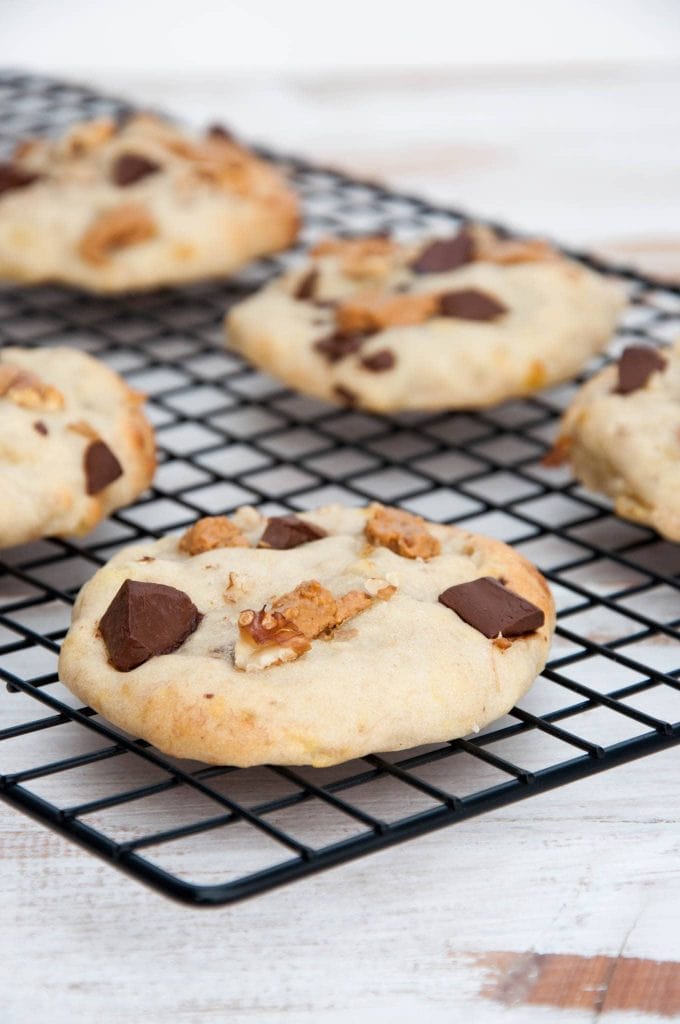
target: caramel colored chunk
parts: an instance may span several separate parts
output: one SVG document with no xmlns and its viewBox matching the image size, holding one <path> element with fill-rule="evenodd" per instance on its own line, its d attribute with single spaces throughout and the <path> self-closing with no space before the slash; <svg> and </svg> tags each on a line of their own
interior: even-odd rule
<svg viewBox="0 0 680 1024">
<path fill-rule="evenodd" d="M 403 557 L 428 559 L 439 554 L 441 549 L 440 542 L 429 533 L 422 518 L 401 510 L 376 506 L 365 526 L 365 535 L 372 544 L 386 547 Z"/>
<path fill-rule="evenodd" d="M 323 635 L 327 636 L 337 627 L 369 607 L 374 599 L 367 591 L 353 590 L 337 598 L 316 580 L 309 580 L 301 583 L 293 590 L 273 600 L 269 611 L 245 610 L 239 617 L 239 637 L 235 649 L 235 663 L 237 668 L 253 671 L 292 660 L 309 650 L 312 640 Z M 381 580 L 384 584 L 376 596 L 381 600 L 389 599 L 396 588 Z"/>
<path fill-rule="evenodd" d="M 337 239 L 331 238 L 320 241 L 311 251 L 311 256 L 333 256 L 337 257 L 341 271 L 349 277 L 355 279 L 380 279 L 388 275 L 400 261 L 401 248 L 394 240 L 381 236 L 354 239 Z"/>
<path fill-rule="evenodd" d="M 355 589 L 342 596 L 337 600 L 336 615 L 336 625 L 339 625 L 363 611 L 371 605 L 372 601 L 372 597 L 364 590 Z M 381 599 L 385 599 L 380 591 Z M 395 588 L 392 588 L 393 593 Z"/>
<path fill-rule="evenodd" d="M 0 397 L 4 397 L 24 408 L 35 410 L 54 411 L 62 409 L 65 405 L 63 394 L 56 388 L 43 382 L 36 374 L 9 363 L 0 364 Z"/>
<path fill-rule="evenodd" d="M 156 224 L 146 209 L 139 204 L 129 203 L 114 207 L 101 213 L 88 228 L 81 240 L 79 247 L 79 254 L 83 260 L 93 266 L 101 266 L 107 263 L 112 253 L 119 249 L 144 242 L 156 236 L 157 232 Z"/>
<path fill-rule="evenodd" d="M 434 315 L 437 309 L 438 300 L 434 294 L 393 294 L 377 291 L 363 293 L 340 304 L 336 311 L 336 320 L 338 328 L 344 332 L 371 332 L 394 326 L 407 326 L 422 323 Z"/>
<path fill-rule="evenodd" d="M 470 230 L 474 240 L 475 259 L 500 264 L 515 264 L 525 262 L 537 262 L 555 259 L 558 255 L 555 249 L 545 241 L 538 239 L 502 239 L 491 229 L 483 225 L 474 225 Z"/>
<path fill-rule="evenodd" d="M 310 648 L 311 642 L 281 612 L 244 610 L 238 618 L 239 636 L 235 650 L 235 661 L 238 668 L 249 670 L 264 668 L 287 661 L 294 660 Z"/>
<path fill-rule="evenodd" d="M 271 606 L 273 611 L 280 612 L 299 629 L 302 634 L 311 639 L 337 624 L 337 602 L 333 595 L 316 580 L 302 582 L 292 591 L 274 600 Z"/>
<path fill-rule="evenodd" d="M 229 547 L 250 547 L 249 542 L 245 535 L 225 516 L 213 516 L 200 519 L 184 533 L 179 542 L 179 549 L 193 556 L 213 549 Z"/>
<path fill-rule="evenodd" d="M 105 144 L 116 133 L 116 124 L 112 118 L 100 118 L 75 125 L 69 132 L 61 144 L 66 156 L 73 157 L 83 156 Z"/>
</svg>

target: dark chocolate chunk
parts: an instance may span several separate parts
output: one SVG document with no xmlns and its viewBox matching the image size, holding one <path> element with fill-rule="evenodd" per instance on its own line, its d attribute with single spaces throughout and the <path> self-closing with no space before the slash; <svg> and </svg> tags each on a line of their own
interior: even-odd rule
<svg viewBox="0 0 680 1024">
<path fill-rule="evenodd" d="M 0 195 L 8 191 L 25 187 L 30 185 L 39 179 L 40 175 L 29 172 L 15 164 L 8 162 L 0 163 Z"/>
<path fill-rule="evenodd" d="M 86 481 L 86 494 L 95 495 L 123 474 L 123 468 L 111 449 L 101 440 L 90 442 L 84 454 L 84 466 Z"/>
<path fill-rule="evenodd" d="M 49 432 L 48 428 L 45 423 L 41 420 L 37 420 L 33 422 L 33 427 L 36 432 L 44 436 L 47 436 Z"/>
<path fill-rule="evenodd" d="M 171 653 L 181 646 L 199 625 L 202 616 L 186 593 L 173 587 L 158 583 L 135 581 L 128 579 L 121 586 L 99 623 L 99 630 L 107 649 L 110 663 L 120 671 L 129 671 L 148 661 L 151 657 Z"/>
<path fill-rule="evenodd" d="M 625 349 L 618 361 L 618 381 L 615 393 L 625 395 L 644 387 L 652 373 L 664 370 L 668 361 L 655 349 L 649 346 L 639 345 L 632 345 Z"/>
<path fill-rule="evenodd" d="M 215 138 L 230 142 L 234 140 L 234 134 L 221 123 L 212 123 L 207 130 L 207 136 L 210 138 Z"/>
<path fill-rule="evenodd" d="M 160 168 L 160 164 L 145 157 L 134 153 L 125 153 L 117 158 L 112 168 L 112 181 L 120 187 L 126 187 L 135 184 L 148 176 L 158 172 Z"/>
<path fill-rule="evenodd" d="M 326 531 L 306 521 L 300 519 L 294 515 L 279 516 L 269 518 L 266 528 L 260 540 L 260 546 L 281 550 L 288 550 L 309 542 L 321 539 L 327 535 Z"/>
<path fill-rule="evenodd" d="M 337 331 L 328 336 L 314 342 L 313 348 L 324 356 L 329 363 L 333 364 L 348 356 L 357 352 L 367 339 L 367 335 L 358 333 L 348 334 Z"/>
<path fill-rule="evenodd" d="M 411 264 L 411 270 L 418 274 L 449 272 L 474 260 L 474 244 L 472 236 L 463 228 L 454 238 L 436 240 L 425 247 Z"/>
<path fill-rule="evenodd" d="M 126 187 L 160 171 L 162 165 L 156 161 L 139 154 L 129 152 L 123 154 L 117 158 L 112 167 L 112 180 L 120 187 Z"/>
<path fill-rule="evenodd" d="M 499 636 L 517 636 L 537 630 L 544 624 L 544 614 L 542 610 L 492 577 L 483 577 L 467 583 L 452 586 L 439 595 L 438 601 L 456 613 L 462 620 L 489 638 Z"/>
<path fill-rule="evenodd" d="M 299 282 L 294 294 L 295 298 L 302 301 L 313 299 L 316 285 L 318 281 L 318 271 L 313 267 Z"/>
<path fill-rule="evenodd" d="M 390 369 L 395 365 L 396 359 L 393 353 L 388 349 L 382 349 L 369 356 L 362 358 L 361 365 L 366 369 L 372 372 L 382 372 Z"/>
<path fill-rule="evenodd" d="M 440 296 L 439 305 L 439 315 L 449 317 L 478 321 L 487 321 L 494 320 L 506 312 L 507 308 L 501 302 L 490 295 L 477 289 L 471 288 L 451 291 Z"/>
<path fill-rule="evenodd" d="M 342 385 L 335 385 L 333 391 L 338 400 L 349 407 L 353 407 L 357 404 L 358 396 L 350 389 Z"/>
</svg>

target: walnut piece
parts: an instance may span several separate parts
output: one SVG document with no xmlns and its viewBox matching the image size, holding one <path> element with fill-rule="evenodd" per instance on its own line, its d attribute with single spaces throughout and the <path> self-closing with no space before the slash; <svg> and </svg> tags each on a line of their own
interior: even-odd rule
<svg viewBox="0 0 680 1024">
<path fill-rule="evenodd" d="M 349 277 L 355 279 L 380 279 L 386 277 L 396 266 L 405 261 L 406 257 L 400 245 L 391 239 L 380 236 L 355 239 L 342 239 L 328 238 L 317 243 L 311 251 L 312 257 L 329 255 L 337 257 L 341 271 Z"/>
<path fill-rule="evenodd" d="M 137 203 L 127 203 L 102 211 L 86 231 L 79 244 L 79 254 L 83 260 L 93 266 L 104 266 L 114 251 L 150 240 L 157 235 L 157 226 L 145 207 Z"/>
<path fill-rule="evenodd" d="M 373 545 L 386 547 L 403 557 L 428 559 L 439 554 L 441 549 L 440 542 L 427 530 L 424 520 L 418 516 L 398 509 L 374 506 L 370 517 L 365 524 L 365 535 Z"/>
<path fill-rule="evenodd" d="M 251 671 L 261 669 L 295 659 L 311 648 L 311 641 L 303 635 L 295 625 L 279 612 L 267 611 L 263 609 L 259 611 L 246 610 L 241 613 L 238 620 L 239 638 L 235 646 L 235 667 Z"/>
<path fill-rule="evenodd" d="M 392 326 L 404 326 L 420 324 L 430 318 L 437 312 L 438 300 L 436 294 L 398 294 L 376 291 L 370 291 L 349 299 L 339 305 L 336 311 L 336 320 L 339 330 L 347 333 L 379 330 Z"/>
<path fill-rule="evenodd" d="M 229 547 L 250 547 L 249 541 L 239 528 L 225 516 L 213 516 L 200 519 L 185 532 L 179 542 L 178 549 L 192 556 L 214 549 Z"/>
<path fill-rule="evenodd" d="M 235 647 L 235 667 L 249 671 L 257 670 L 297 658 L 311 648 L 311 641 L 321 636 L 328 637 L 333 630 L 370 606 L 374 598 L 364 590 L 353 590 L 337 598 L 316 580 L 304 581 L 291 591 L 273 600 L 269 611 L 245 610 L 239 617 L 239 638 Z M 389 598 L 396 589 L 383 581 L 379 581 L 383 584 L 377 596 L 383 600 Z"/>
<path fill-rule="evenodd" d="M 474 240 L 475 259 L 500 264 L 513 264 L 525 262 L 537 262 L 555 259 L 559 256 L 554 248 L 545 241 L 538 239 L 502 239 L 491 229 L 483 225 L 474 225 L 469 228 Z"/>
<path fill-rule="evenodd" d="M 33 410 L 56 411 L 64 408 L 65 403 L 63 394 L 56 388 L 43 382 L 36 374 L 10 363 L 2 363 L 0 367 L 0 397 L 4 397 L 24 408 Z"/>
</svg>

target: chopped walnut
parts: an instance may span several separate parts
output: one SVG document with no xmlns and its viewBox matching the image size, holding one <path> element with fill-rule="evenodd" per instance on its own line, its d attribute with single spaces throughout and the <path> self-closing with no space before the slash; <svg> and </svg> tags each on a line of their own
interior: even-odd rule
<svg viewBox="0 0 680 1024">
<path fill-rule="evenodd" d="M 86 231 L 79 244 L 79 254 L 83 260 L 93 266 L 105 265 L 114 251 L 132 245 L 148 241 L 157 235 L 157 227 L 152 217 L 142 205 L 135 203 L 127 203 L 102 211 Z"/>
<path fill-rule="evenodd" d="M 341 271 L 349 277 L 355 279 L 380 279 L 385 277 L 398 265 L 406 259 L 399 244 L 391 239 L 380 236 L 355 239 L 325 239 L 316 244 L 311 251 L 312 257 L 329 255 L 337 257 Z"/>
<path fill-rule="evenodd" d="M 282 613 L 273 611 L 268 612 L 263 609 L 259 611 L 246 610 L 241 613 L 238 620 L 239 636 L 235 646 L 235 667 L 249 671 L 261 669 L 295 659 L 310 649 L 311 643 Z"/>
<path fill-rule="evenodd" d="M 538 239 L 502 239 L 491 229 L 483 225 L 473 225 L 469 229 L 473 236 L 476 260 L 493 262 L 500 264 L 513 264 L 525 262 L 537 262 L 555 259 L 558 255 L 555 249 L 545 241 Z"/>
<path fill-rule="evenodd" d="M 77 434 L 91 441 L 95 441 L 99 439 L 99 435 L 95 429 L 85 420 L 80 420 L 68 424 L 67 429 L 72 432 Z"/>
<path fill-rule="evenodd" d="M 372 291 L 360 294 L 341 303 L 336 310 L 336 320 L 338 328 L 344 332 L 353 332 L 376 331 L 392 326 L 405 326 L 419 324 L 431 318 L 437 310 L 438 300 L 436 295 L 427 293 L 415 294 L 391 294 L 387 292 Z"/>
<path fill-rule="evenodd" d="M 0 367 L 0 397 L 4 397 L 24 408 L 35 410 L 54 411 L 63 409 L 65 403 L 63 394 L 56 388 L 43 382 L 36 374 L 10 363 L 2 363 Z"/>
<path fill-rule="evenodd" d="M 213 549 L 231 547 L 250 547 L 249 541 L 239 528 L 225 516 L 213 516 L 200 519 L 184 533 L 179 542 L 178 549 L 193 556 Z"/>
<path fill-rule="evenodd" d="M 397 586 L 391 583 L 387 579 L 377 578 L 370 578 L 364 581 L 365 591 L 372 597 L 377 597 L 382 600 L 386 600 L 396 592 Z"/>
<path fill-rule="evenodd" d="M 337 598 L 315 579 L 300 584 L 293 590 L 275 599 L 271 604 L 271 610 L 257 612 L 250 610 L 242 612 L 239 618 L 240 637 L 235 648 L 235 667 L 249 671 L 292 660 L 306 652 L 317 637 L 328 638 L 333 630 L 370 606 L 374 598 L 364 590 L 353 590 Z M 378 595 L 381 599 L 389 598 L 396 588 L 385 583 Z"/>
<path fill-rule="evenodd" d="M 403 557 L 427 559 L 438 555 L 441 549 L 440 542 L 428 532 L 422 517 L 397 509 L 375 506 L 365 526 L 365 535 L 372 544 L 386 547 Z"/>
<path fill-rule="evenodd" d="M 239 595 L 245 590 L 245 578 L 233 571 L 228 573 L 228 582 L 223 592 L 223 598 L 226 603 L 234 603 L 239 599 Z"/>
</svg>

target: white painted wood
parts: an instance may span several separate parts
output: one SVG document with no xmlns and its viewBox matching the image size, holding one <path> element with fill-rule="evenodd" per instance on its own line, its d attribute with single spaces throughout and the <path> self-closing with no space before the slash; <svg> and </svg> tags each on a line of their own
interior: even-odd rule
<svg viewBox="0 0 680 1024">
<path fill-rule="evenodd" d="M 474 955 L 493 950 L 604 954 L 680 961 L 679 821 L 680 759 L 676 749 L 434 834 L 233 907 L 200 912 L 169 903 L 0 803 L 0 1019 L 3 1024 L 124 1024 L 310 1024 L 342 1022 L 408 1024 L 422 1016 L 434 1024 L 579 1022 L 594 1019 L 585 1012 L 502 1006 L 479 995 L 486 978 Z M 232 80 L 142 82 L 142 95 L 201 121 L 220 114 L 247 133 L 434 195 L 584 244 L 608 239 L 653 259 L 672 272 L 680 269 L 680 244 L 676 245 L 680 205 L 674 140 L 678 138 L 677 72 L 662 69 L 642 76 L 621 71 L 614 78 L 550 76 L 507 78 L 477 76 L 427 84 L 410 79 L 352 85 L 318 79 L 314 85 L 265 80 L 246 91 Z M 117 759 L 66 780 L 40 780 L 34 787 L 46 797 L 67 791 L 73 804 L 140 780 L 128 763 Z M 79 732 L 63 727 L 0 748 L 0 771 L 35 762 L 37 749 L 46 761 L 87 744 Z M 160 800 L 151 812 L 137 808 L 109 815 L 107 825 L 123 836 L 169 823 L 169 808 Z M 222 870 L 220 841 L 211 841 L 198 860 L 179 850 L 176 865 L 211 877 Z M 36 711 L 25 699 L 0 692 L 0 728 Z M 540 712 L 555 699 L 547 684 L 531 692 L 525 706 Z M 647 653 L 662 667 L 675 657 L 668 644 L 658 642 Z M 606 1024 L 635 1024 L 649 1015 L 607 1013 Z M 534 740 L 517 754 L 528 767 L 544 753 Z M 600 666 L 586 680 L 595 687 L 606 687 L 608 666 Z M 140 80 L 106 81 L 101 82 L 134 94 Z M 608 624 L 596 617 L 586 625 L 601 637 Z M 389 793 L 368 808 L 396 809 Z M 460 786 L 477 784 L 469 768 L 460 770 Z M 612 588 L 606 565 L 594 582 Z M 310 826 L 314 830 L 338 827 L 328 819 Z M 58 629 L 60 609 L 52 608 L 50 622 Z M 297 812 L 298 827 L 311 825 Z"/>
</svg>

